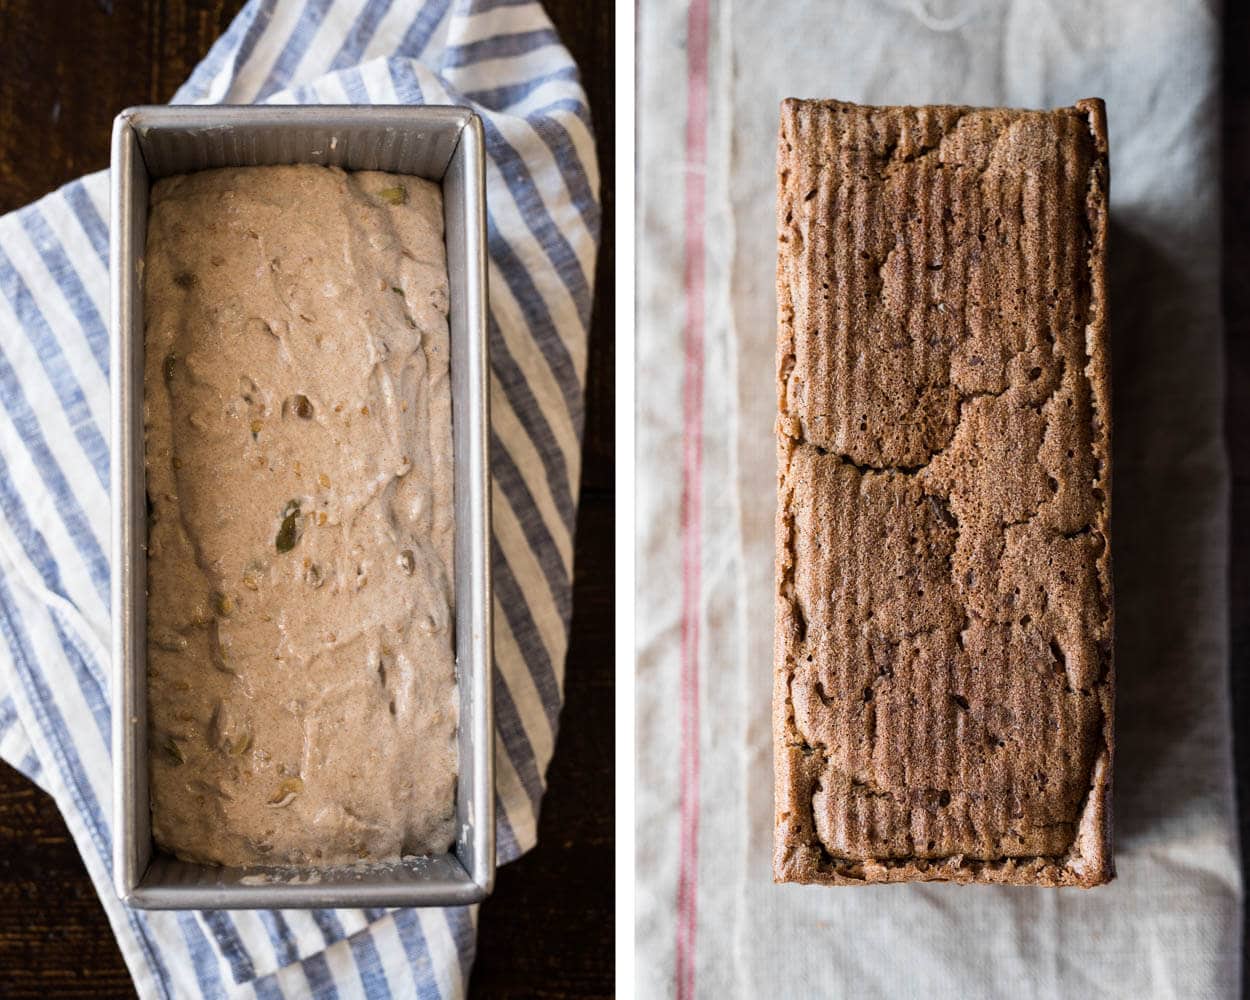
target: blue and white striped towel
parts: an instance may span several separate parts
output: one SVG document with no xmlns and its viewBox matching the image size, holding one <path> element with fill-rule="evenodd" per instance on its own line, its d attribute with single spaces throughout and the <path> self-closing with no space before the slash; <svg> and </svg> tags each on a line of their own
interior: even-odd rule
<svg viewBox="0 0 1250 1000">
<path fill-rule="evenodd" d="M 484 117 L 488 154 L 492 383 L 493 554 L 496 588 L 498 860 L 509 861 L 534 845 L 545 771 L 555 739 L 567 637 L 591 282 L 599 232 L 598 175 L 587 106 L 576 68 L 538 2 L 508 0 L 251 0 L 174 98 L 180 103 L 469 103 Z M 143 913 L 119 905 L 109 884 L 108 491 L 107 174 L 98 172 L 0 219 L 0 648 L 0 754 L 55 796 L 97 887 L 141 995 L 158 996 L 460 996 L 474 955 L 476 909 Z"/>
</svg>

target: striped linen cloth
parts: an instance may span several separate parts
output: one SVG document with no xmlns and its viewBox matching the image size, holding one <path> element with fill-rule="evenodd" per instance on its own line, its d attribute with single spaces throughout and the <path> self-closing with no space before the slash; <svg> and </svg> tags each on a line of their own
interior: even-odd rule
<svg viewBox="0 0 1250 1000">
<path fill-rule="evenodd" d="M 174 98 L 176 103 L 453 103 L 473 105 L 484 118 L 488 152 L 492 381 L 493 556 L 496 586 L 498 860 L 507 862 L 533 846 L 546 769 L 555 740 L 571 602 L 570 589 L 591 284 L 599 231 L 598 176 L 586 101 L 574 64 L 538 3 L 501 0 L 251 0 Z M 144 996 L 461 996 L 474 956 L 476 908 L 144 913 L 120 906 L 110 885 L 109 636 L 107 172 L 85 177 L 0 220 L 0 707 L 0 755 L 55 796 L 95 883 L 139 991 Z"/>
</svg>

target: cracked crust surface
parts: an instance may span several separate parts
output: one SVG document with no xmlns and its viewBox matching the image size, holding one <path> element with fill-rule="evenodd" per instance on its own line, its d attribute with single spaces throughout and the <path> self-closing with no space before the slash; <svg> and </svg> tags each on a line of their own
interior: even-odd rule
<svg viewBox="0 0 1250 1000">
<path fill-rule="evenodd" d="M 1110 544 L 1110 428 L 1105 277 L 1107 150 L 1103 103 L 1093 99 L 1049 112 L 944 107 L 870 108 L 836 102 L 787 100 L 782 107 L 778 157 L 779 242 L 777 612 L 774 712 L 776 815 L 774 874 L 777 881 L 849 883 L 927 880 L 1093 886 L 1113 878 L 1110 821 L 1113 685 Z"/>
</svg>

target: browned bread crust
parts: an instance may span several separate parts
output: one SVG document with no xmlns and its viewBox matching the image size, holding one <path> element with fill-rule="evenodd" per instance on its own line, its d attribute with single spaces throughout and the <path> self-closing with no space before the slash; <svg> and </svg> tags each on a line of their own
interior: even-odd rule
<svg viewBox="0 0 1250 1000">
<path fill-rule="evenodd" d="M 778 487 L 774 717 L 776 810 L 774 876 L 777 881 L 837 884 L 926 880 L 1093 886 L 1112 879 L 1113 617 L 1109 526 L 1111 475 L 1105 264 L 1108 171 L 1105 114 L 1101 99 L 1047 112 L 951 107 L 871 108 L 830 101 L 787 100 L 782 104 L 778 156 Z"/>
</svg>

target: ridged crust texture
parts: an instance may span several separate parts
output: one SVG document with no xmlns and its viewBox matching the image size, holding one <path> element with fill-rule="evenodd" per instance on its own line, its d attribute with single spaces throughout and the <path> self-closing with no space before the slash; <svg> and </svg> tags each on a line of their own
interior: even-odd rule
<svg viewBox="0 0 1250 1000">
<path fill-rule="evenodd" d="M 1108 177 L 1105 106 L 1096 98 L 1048 112 L 954 107 L 864 107 L 833 101 L 786 100 L 782 105 L 778 155 L 778 485 L 774 715 L 776 813 L 774 875 L 778 882 L 845 884 L 927 880 L 1089 887 L 1112 879 L 1113 613 L 1110 549 L 1111 462 L 1105 267 Z"/>
</svg>

